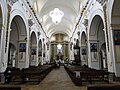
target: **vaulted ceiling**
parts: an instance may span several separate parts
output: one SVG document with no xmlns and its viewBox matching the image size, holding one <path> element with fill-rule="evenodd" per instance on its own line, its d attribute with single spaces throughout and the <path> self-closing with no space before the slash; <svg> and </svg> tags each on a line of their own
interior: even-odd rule
<svg viewBox="0 0 120 90">
<path fill-rule="evenodd" d="M 34 5 L 33 3 L 33 5 L 35 10 L 38 14 L 39 16 L 39 20 L 40 20 L 43 27 L 49 38 L 54 35 L 57 34 L 64 34 L 68 36 L 69 38 L 72 35 L 73 29 L 74 28 L 76 23 L 77 23 L 78 18 L 80 14 L 81 6 L 82 1 L 85 1 L 83 0 L 33 0 Z M 62 22 L 58 24 L 54 24 L 52 21 L 51 17 L 49 15 L 50 11 L 54 10 L 54 8 L 59 8 L 60 11 L 64 12 L 64 15 L 61 21 Z"/>
</svg>

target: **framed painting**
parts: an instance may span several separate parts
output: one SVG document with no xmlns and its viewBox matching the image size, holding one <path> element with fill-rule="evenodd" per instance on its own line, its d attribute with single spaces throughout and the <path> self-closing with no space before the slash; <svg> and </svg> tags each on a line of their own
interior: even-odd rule
<svg viewBox="0 0 120 90">
<path fill-rule="evenodd" d="M 24 42 L 20 42 L 19 45 L 19 60 L 20 62 L 24 62 L 26 59 L 26 43 Z"/>
<path fill-rule="evenodd" d="M 20 43 L 19 46 L 19 52 L 26 52 L 26 43 Z"/>
<path fill-rule="evenodd" d="M 90 46 L 91 52 L 97 52 L 97 43 L 90 43 Z"/>
<path fill-rule="evenodd" d="M 114 44 L 116 45 L 120 45 L 120 30 L 114 30 L 114 37 L 113 35 L 114 39 Z"/>
</svg>

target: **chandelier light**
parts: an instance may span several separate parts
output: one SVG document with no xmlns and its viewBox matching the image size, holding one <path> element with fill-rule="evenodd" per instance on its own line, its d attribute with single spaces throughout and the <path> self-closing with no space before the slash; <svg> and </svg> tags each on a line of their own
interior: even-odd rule
<svg viewBox="0 0 120 90">
<path fill-rule="evenodd" d="M 60 23 L 62 18 L 64 15 L 64 13 L 57 8 L 53 8 L 55 9 L 49 13 L 50 17 L 52 18 L 52 22 L 56 24 L 59 24 Z"/>
</svg>

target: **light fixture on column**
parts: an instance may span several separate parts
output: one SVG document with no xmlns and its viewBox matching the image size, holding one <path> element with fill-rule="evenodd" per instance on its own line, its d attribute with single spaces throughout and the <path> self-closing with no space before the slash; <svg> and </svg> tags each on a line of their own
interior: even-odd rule
<svg viewBox="0 0 120 90">
<path fill-rule="evenodd" d="M 60 23 L 62 18 L 64 15 L 64 13 L 57 8 L 53 8 L 55 9 L 49 13 L 50 17 L 52 18 L 52 22 L 56 24 L 59 24 Z"/>
</svg>

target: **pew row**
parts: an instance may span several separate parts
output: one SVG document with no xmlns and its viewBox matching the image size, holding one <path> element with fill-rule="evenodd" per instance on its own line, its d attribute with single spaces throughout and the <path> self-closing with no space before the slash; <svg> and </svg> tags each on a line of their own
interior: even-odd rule
<svg viewBox="0 0 120 90">
<path fill-rule="evenodd" d="M 21 90 L 21 86 L 9 85 L 0 85 L 0 90 Z"/>
<path fill-rule="evenodd" d="M 111 84 L 105 85 L 107 84 L 103 85 L 104 84 L 100 85 L 91 85 L 87 86 L 87 90 L 120 90 L 120 85 Z"/>
<path fill-rule="evenodd" d="M 78 66 L 65 66 L 64 65 L 65 69 L 71 78 L 73 82 L 76 86 L 78 86 L 82 85 L 83 82 L 87 82 L 91 83 L 95 82 L 104 81 L 108 83 L 109 83 L 109 78 L 108 77 L 109 73 L 105 71 L 101 70 L 98 70 L 86 67 Z"/>
<path fill-rule="evenodd" d="M 12 71 L 12 81 L 10 82 L 20 82 L 22 84 L 28 82 L 36 82 L 40 83 L 47 75 L 52 69 L 53 69 L 54 65 L 43 65 L 45 66 L 40 66 L 34 67 L 36 66 L 32 66 L 28 68 L 26 68 L 21 70 L 17 68 L 18 69 L 14 68 Z"/>
</svg>

